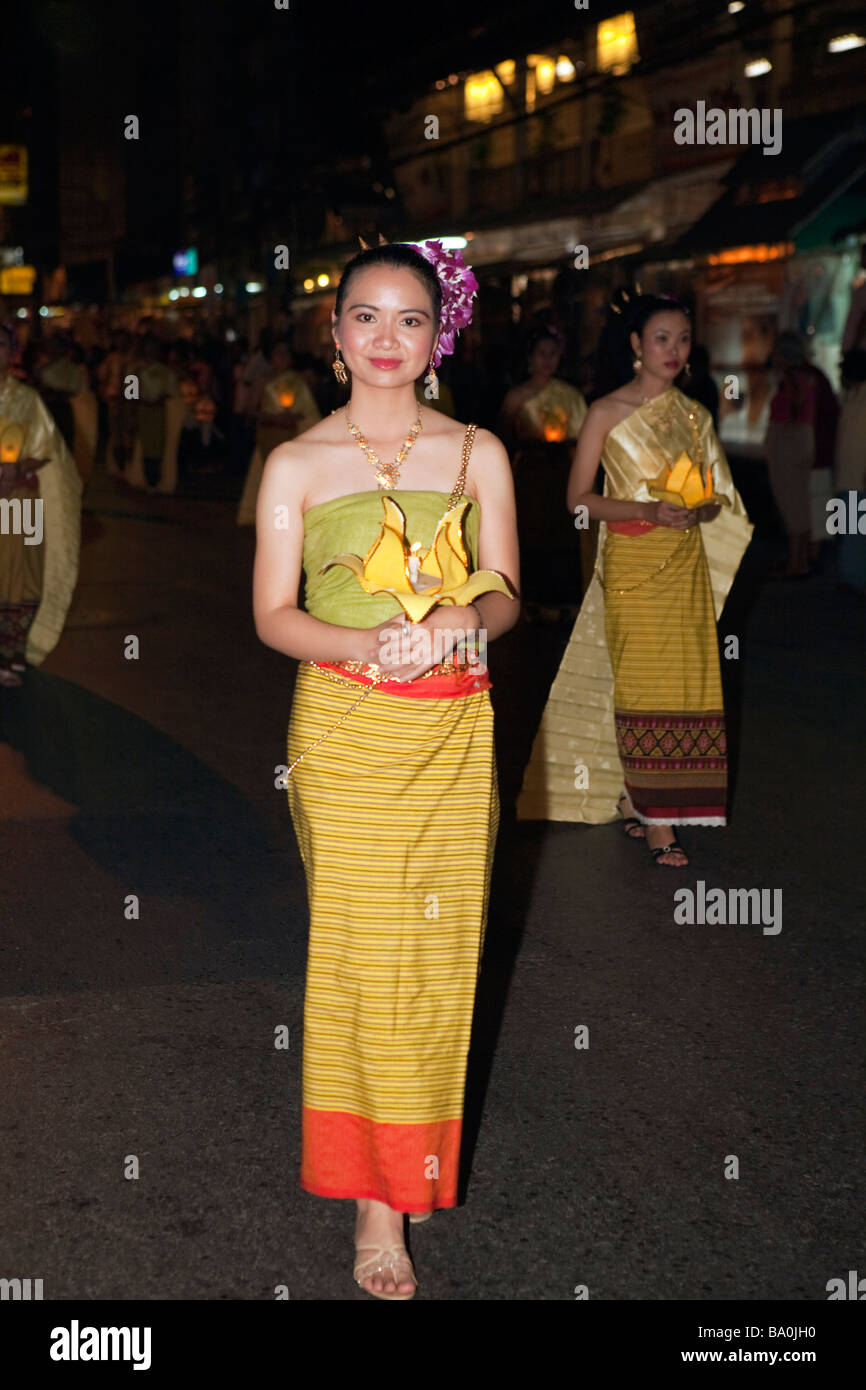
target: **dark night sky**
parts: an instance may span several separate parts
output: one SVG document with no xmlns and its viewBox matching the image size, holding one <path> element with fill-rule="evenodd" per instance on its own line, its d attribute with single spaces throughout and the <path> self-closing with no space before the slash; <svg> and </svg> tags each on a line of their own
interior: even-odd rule
<svg viewBox="0 0 866 1390">
<path fill-rule="evenodd" d="M 402 6 L 290 0 L 289 11 L 276 11 L 272 0 L 153 0 L 118 5 L 115 0 L 33 0 L 16 15 L 8 44 L 4 35 L 5 86 L 1 109 L 8 122 L 10 107 L 38 101 L 52 75 L 42 60 L 33 61 L 41 40 L 66 65 L 82 65 L 89 79 L 81 89 L 81 104 L 96 111 L 112 108 L 115 90 L 128 107 L 135 100 L 158 101 L 175 66 L 191 75 L 198 91 L 213 101 L 216 125 L 230 124 L 247 67 L 249 79 L 269 84 L 268 100 L 293 112 L 299 145 L 310 156 L 321 150 L 364 149 L 371 124 L 449 71 L 478 68 L 566 32 L 592 24 L 621 7 L 621 1 L 593 3 L 591 12 L 578 12 L 565 0 L 507 0 L 503 2 L 452 0 Z"/>
</svg>

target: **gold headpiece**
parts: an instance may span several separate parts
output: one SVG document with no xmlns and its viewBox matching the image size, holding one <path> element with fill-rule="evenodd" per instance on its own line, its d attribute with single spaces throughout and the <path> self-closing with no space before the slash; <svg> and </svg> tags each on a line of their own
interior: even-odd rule
<svg viewBox="0 0 866 1390">
<path fill-rule="evenodd" d="M 358 239 L 362 250 L 365 251 L 372 249 L 374 249 L 359 235 Z M 378 245 L 381 247 L 390 244 L 383 236 L 380 232 L 378 235 Z"/>
</svg>

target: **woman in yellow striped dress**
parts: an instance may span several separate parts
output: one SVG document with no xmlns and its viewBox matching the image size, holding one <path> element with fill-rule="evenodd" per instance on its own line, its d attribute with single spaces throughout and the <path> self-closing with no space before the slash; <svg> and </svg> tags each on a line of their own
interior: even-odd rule
<svg viewBox="0 0 866 1390">
<path fill-rule="evenodd" d="M 676 301 L 647 295 L 630 299 L 626 291 L 608 332 L 617 387 L 591 405 L 580 435 L 566 497 L 577 524 L 600 520 L 598 571 L 588 591 L 543 715 L 517 807 L 518 818 L 605 822 L 621 814 L 629 837 L 646 840 L 656 864 L 680 869 L 689 863 L 673 827 L 726 824 L 727 748 L 716 624 L 752 530 L 707 410 L 673 385 L 688 361 L 692 335 L 688 315 Z M 600 461 L 605 473 L 603 497 L 592 491 Z"/>
<path fill-rule="evenodd" d="M 269 455 L 258 498 L 254 609 L 260 639 L 300 662 L 288 736 L 288 799 L 307 875 L 310 933 L 304 1020 L 302 1187 L 312 1194 L 357 1200 L 355 1279 L 364 1290 L 382 1298 L 412 1298 L 417 1281 L 404 1244 L 404 1217 L 456 1205 L 465 1071 L 499 811 L 488 674 L 475 646 L 508 631 L 517 620 L 518 548 L 510 465 L 498 439 L 418 404 L 414 382 L 432 371 L 466 321 L 475 281 L 459 257 L 429 243 L 367 248 L 345 267 L 333 320 L 336 375 L 351 371 L 350 403 Z M 298 606 L 301 570 L 306 573 L 305 608 Z"/>
</svg>

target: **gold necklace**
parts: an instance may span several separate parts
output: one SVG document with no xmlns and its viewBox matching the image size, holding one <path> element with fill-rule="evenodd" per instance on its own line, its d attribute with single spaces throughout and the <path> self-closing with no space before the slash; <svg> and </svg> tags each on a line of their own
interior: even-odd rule
<svg viewBox="0 0 866 1390">
<path fill-rule="evenodd" d="M 375 471 L 379 490 L 396 488 L 401 468 L 418 435 L 423 429 L 419 410 L 418 417 L 409 430 L 400 451 L 392 463 L 382 463 L 378 455 L 370 446 L 358 427 L 350 421 L 346 411 L 346 421 L 349 432 L 355 439 Z"/>
</svg>

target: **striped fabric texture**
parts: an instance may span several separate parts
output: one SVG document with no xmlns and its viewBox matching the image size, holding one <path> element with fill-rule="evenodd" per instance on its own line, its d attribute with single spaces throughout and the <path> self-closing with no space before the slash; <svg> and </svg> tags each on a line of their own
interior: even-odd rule
<svg viewBox="0 0 866 1390">
<path fill-rule="evenodd" d="M 310 932 L 304 1022 L 302 1187 L 327 1197 L 374 1198 L 402 1211 L 419 1212 L 455 1205 L 466 1065 L 499 811 L 493 744 L 493 712 L 487 690 L 451 698 L 413 699 L 375 689 L 318 747 L 307 753 L 288 780 L 289 804 L 306 871 L 310 911 Z M 364 688 L 355 682 L 341 683 L 313 666 L 300 665 L 288 735 L 290 763 L 347 712 Z"/>
<path fill-rule="evenodd" d="M 648 823 L 725 825 L 727 778 L 725 724 L 716 628 L 709 574 L 698 526 L 684 532 L 662 526 L 640 535 L 618 535 L 608 529 L 604 552 L 606 641 L 614 676 L 614 712 L 617 742 L 626 786 L 638 817 Z"/>
</svg>

